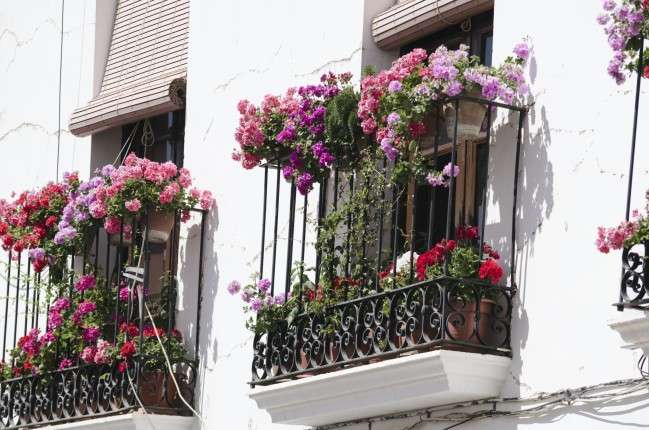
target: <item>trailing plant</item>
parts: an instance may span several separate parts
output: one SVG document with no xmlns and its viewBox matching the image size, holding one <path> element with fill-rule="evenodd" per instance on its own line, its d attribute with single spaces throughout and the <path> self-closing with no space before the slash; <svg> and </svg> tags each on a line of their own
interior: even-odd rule
<svg viewBox="0 0 649 430">
<path fill-rule="evenodd" d="M 620 85 L 626 81 L 627 76 L 634 72 L 642 74 L 645 78 L 649 78 L 649 47 L 643 49 L 643 63 L 639 65 L 639 55 L 643 39 L 649 38 L 649 0 L 603 0 L 603 6 L 604 12 L 598 16 L 597 21 L 603 27 L 608 38 L 608 42 L 613 51 L 613 57 L 609 63 L 607 70 L 609 75 Z"/>
</svg>

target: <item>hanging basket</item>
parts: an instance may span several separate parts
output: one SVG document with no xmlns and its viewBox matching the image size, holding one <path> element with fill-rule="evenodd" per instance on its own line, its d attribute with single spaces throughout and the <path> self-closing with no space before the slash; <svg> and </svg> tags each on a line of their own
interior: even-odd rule
<svg viewBox="0 0 649 430">
<path fill-rule="evenodd" d="M 459 111 L 457 114 L 458 123 L 457 132 L 458 137 L 467 138 L 477 138 L 485 134 L 486 129 L 484 125 L 488 107 L 483 104 L 467 100 L 460 100 L 457 104 Z M 444 108 L 444 114 L 447 132 L 448 137 L 452 139 L 455 134 L 456 104 L 454 103 L 447 103 Z M 467 94 L 469 97 L 481 98 L 480 92 L 471 92 Z"/>
<path fill-rule="evenodd" d="M 172 212 L 155 211 L 155 212 L 150 213 L 148 221 L 149 225 L 148 240 L 151 243 L 156 243 L 163 244 L 168 242 L 170 235 L 175 223 L 175 214 Z"/>
</svg>

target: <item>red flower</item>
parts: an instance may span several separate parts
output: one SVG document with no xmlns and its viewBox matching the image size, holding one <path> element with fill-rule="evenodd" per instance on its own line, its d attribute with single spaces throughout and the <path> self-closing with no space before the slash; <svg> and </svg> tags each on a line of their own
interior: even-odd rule
<svg viewBox="0 0 649 430">
<path fill-rule="evenodd" d="M 487 243 L 483 243 L 483 252 L 489 256 L 490 257 L 496 260 L 500 259 L 500 256 L 498 252 L 489 245 Z"/>
<path fill-rule="evenodd" d="M 478 232 L 477 227 L 471 226 L 458 226 L 456 230 L 456 240 L 475 240 L 478 236 Z"/>
<path fill-rule="evenodd" d="M 503 275 L 503 270 L 497 262 L 493 258 L 489 258 L 482 263 L 479 270 L 479 275 L 480 279 L 488 279 L 490 283 L 495 285 L 499 282 Z"/>
<path fill-rule="evenodd" d="M 171 336 L 176 338 L 180 340 L 182 340 L 182 334 L 179 330 L 175 329 L 172 329 L 171 334 Z"/>
<path fill-rule="evenodd" d="M 13 249 L 16 253 L 20 253 L 24 250 L 25 246 L 25 244 L 23 240 L 21 238 L 20 240 L 16 241 L 15 245 L 14 243 Z"/>
<path fill-rule="evenodd" d="M 137 336 L 139 333 L 139 327 L 133 323 L 128 324 L 124 322 L 120 324 L 120 333 L 127 333 L 128 336 L 133 337 Z"/>
<path fill-rule="evenodd" d="M 155 337 L 156 335 L 156 330 L 159 337 L 164 336 L 165 332 L 165 330 L 161 328 L 157 328 L 157 330 L 153 327 L 152 326 L 148 326 L 143 329 L 143 335 L 148 338 L 151 337 Z"/>
<path fill-rule="evenodd" d="M 642 3 L 642 4 L 645 9 L 649 7 L 649 0 L 643 0 Z"/>
<path fill-rule="evenodd" d="M 388 264 L 387 268 L 383 271 L 379 272 L 379 275 L 380 279 L 383 279 L 389 276 L 392 271 L 393 271 L 394 267 L 394 262 L 392 261 L 391 260 Z"/>
<path fill-rule="evenodd" d="M 122 361 L 118 363 L 117 368 L 118 372 L 120 373 L 124 373 L 127 369 L 128 366 L 127 365 L 126 361 Z"/>
<path fill-rule="evenodd" d="M 417 258 L 416 265 L 418 279 L 422 281 L 426 279 L 426 269 L 440 263 L 444 260 L 446 253 L 453 250 L 456 245 L 455 241 L 449 241 L 443 240 Z"/>
<path fill-rule="evenodd" d="M 7 223 L 0 221 L 0 236 L 1 236 L 5 235 L 8 231 L 9 226 L 8 225 Z"/>
<path fill-rule="evenodd" d="M 649 65 L 644 67 L 644 76 L 645 78 L 649 78 Z M 645 0 L 645 1 L 649 1 L 649 0 Z"/>
<path fill-rule="evenodd" d="M 33 260 L 32 263 L 33 268 L 36 273 L 38 273 L 42 271 L 47 265 L 47 260 L 45 259 L 42 259 L 38 260 Z"/>
<path fill-rule="evenodd" d="M 2 238 L 2 245 L 5 250 L 9 250 L 14 243 L 14 239 L 12 235 L 8 234 Z"/>
<path fill-rule="evenodd" d="M 27 361 L 23 364 L 23 369 L 27 371 L 31 370 L 33 366 L 31 362 Z"/>
<path fill-rule="evenodd" d="M 127 359 L 133 355 L 136 351 L 135 344 L 131 341 L 126 341 L 122 346 L 120 350 L 120 354 L 122 358 Z"/>
<path fill-rule="evenodd" d="M 45 221 L 45 226 L 49 228 L 50 227 L 54 226 L 57 223 L 58 219 L 56 216 L 52 215 L 50 216 L 48 216 Z"/>
<path fill-rule="evenodd" d="M 422 122 L 411 122 L 409 125 L 409 131 L 414 140 L 426 133 L 426 127 L 424 123 Z"/>
</svg>

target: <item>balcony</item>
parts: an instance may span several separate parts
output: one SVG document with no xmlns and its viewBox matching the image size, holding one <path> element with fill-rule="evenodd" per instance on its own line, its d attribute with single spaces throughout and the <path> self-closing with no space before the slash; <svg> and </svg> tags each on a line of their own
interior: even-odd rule
<svg viewBox="0 0 649 430">
<path fill-rule="evenodd" d="M 317 426 L 443 404 L 498 396 L 510 366 L 512 351 L 510 345 L 512 305 L 515 288 L 516 187 L 524 109 L 467 96 L 459 96 L 438 103 L 426 126 L 431 131 L 418 142 L 430 170 L 450 165 L 458 168 L 438 186 L 398 177 L 400 160 L 380 160 L 373 166 L 337 166 L 299 203 L 294 182 L 284 183 L 279 178 L 284 159 L 280 158 L 263 166 L 262 233 L 258 281 L 242 289 L 242 298 L 280 296 L 281 306 L 262 308 L 248 323 L 255 333 L 250 397 L 278 423 Z M 512 156 L 511 171 L 494 170 L 489 148 L 493 145 L 493 120 L 499 111 L 506 120 L 518 119 L 518 131 L 513 135 L 498 133 L 499 145 L 507 145 Z M 498 196 L 511 204 L 511 220 L 486 216 L 495 186 Z M 378 188 L 366 172 L 375 168 L 383 177 Z M 509 264 L 509 281 L 506 285 L 501 264 Z M 478 122 L 466 123 L 470 112 Z M 499 264 L 501 251 L 509 254 Z"/>
<path fill-rule="evenodd" d="M 118 233 L 108 234 L 104 228 L 97 228 L 82 254 L 63 256 L 61 264 L 52 264 L 37 272 L 35 261 L 26 253 L 9 252 L 5 268 L 6 289 L 0 308 L 4 310 L 2 368 L 0 383 L 0 428 L 9 429 L 64 424 L 68 427 L 99 428 L 148 428 L 151 421 L 159 428 L 191 428 L 193 421 L 187 404 L 192 405 L 197 374 L 199 305 L 195 321 L 177 312 L 180 307 L 200 304 L 202 281 L 202 253 L 206 211 L 196 209 L 186 216 L 188 224 L 181 228 L 180 213 L 165 215 L 167 228 L 155 223 L 159 215 L 152 213 L 122 222 Z M 179 240 L 185 248 L 201 256 L 197 261 L 179 261 Z M 196 285 L 175 276 L 180 272 L 195 273 Z M 200 230 L 194 239 L 185 239 L 188 228 Z M 46 339 L 46 333 L 52 333 L 56 338 Z M 143 410 L 154 416 L 134 413 Z M 89 302 L 94 302 L 93 308 L 83 307 Z"/>
</svg>

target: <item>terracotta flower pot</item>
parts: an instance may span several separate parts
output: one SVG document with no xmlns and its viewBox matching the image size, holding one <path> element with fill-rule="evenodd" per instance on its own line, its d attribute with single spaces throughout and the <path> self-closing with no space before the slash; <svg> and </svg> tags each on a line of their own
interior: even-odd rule
<svg viewBox="0 0 649 430">
<path fill-rule="evenodd" d="M 156 211 L 151 213 L 149 216 L 149 229 L 148 238 L 149 242 L 163 244 L 167 242 L 174 226 L 175 220 L 174 213 Z"/>
<path fill-rule="evenodd" d="M 459 109 L 458 116 L 458 122 L 457 135 L 466 138 L 476 138 L 485 132 L 482 130 L 487 111 L 487 106 L 479 103 L 466 100 L 462 100 L 458 103 Z M 455 132 L 455 122 L 456 114 L 455 103 L 447 103 L 444 108 L 444 114 L 448 137 L 452 139 Z M 478 92 L 472 92 L 466 95 L 473 97 L 480 98 L 481 94 Z"/>
<path fill-rule="evenodd" d="M 174 383 L 170 377 L 167 378 L 166 385 L 166 389 L 167 393 L 166 398 L 164 393 L 165 385 L 165 373 L 162 371 L 149 371 L 143 370 L 140 376 L 138 391 L 138 395 L 144 406 L 155 407 L 170 408 L 177 396 L 177 391 Z"/>
<path fill-rule="evenodd" d="M 480 312 L 480 319 L 476 328 L 476 313 L 477 309 L 476 302 L 453 300 L 450 304 L 446 321 L 447 339 L 479 345 L 490 346 L 495 346 L 494 335 L 491 325 L 493 318 L 495 302 L 489 299 L 484 298 L 480 300 L 479 308 Z M 452 346 L 455 348 L 466 350 L 467 348 L 460 346 Z"/>
</svg>

